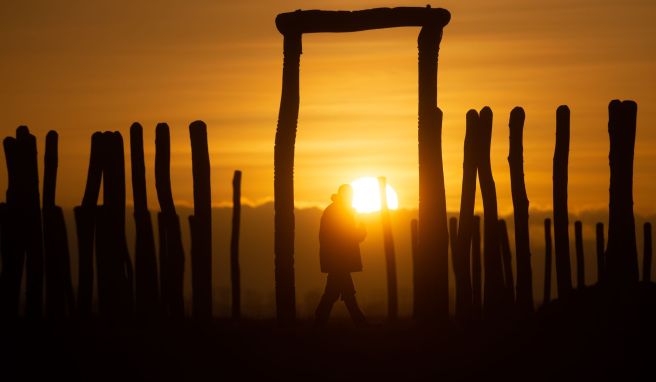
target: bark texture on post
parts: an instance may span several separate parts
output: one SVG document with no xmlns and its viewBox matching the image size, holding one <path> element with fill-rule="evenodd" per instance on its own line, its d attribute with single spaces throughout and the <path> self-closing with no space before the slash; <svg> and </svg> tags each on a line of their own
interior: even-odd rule
<svg viewBox="0 0 656 382">
<path fill-rule="evenodd" d="M 53 318 L 60 318 L 73 316 L 75 303 L 70 268 L 70 256 L 65 222 L 62 209 L 55 204 L 56 184 L 58 161 L 58 134 L 54 131 L 49 131 L 46 138 L 44 161 L 43 222 L 46 292 L 46 316 Z"/>
<path fill-rule="evenodd" d="M 281 325 L 286 326 L 294 324 L 296 320 L 296 312 L 294 266 L 294 235 L 295 229 L 293 176 L 295 144 L 299 106 L 299 76 L 300 56 L 302 52 L 302 41 L 300 33 L 290 33 L 284 35 L 282 92 L 275 140 L 274 157 L 274 249 L 276 304 L 277 321 Z"/>
<path fill-rule="evenodd" d="M 511 111 L 509 123 L 509 153 L 508 158 L 511 181 L 511 190 L 513 203 L 517 283 L 516 288 L 516 304 L 518 312 L 523 315 L 530 314 L 534 308 L 533 297 L 531 257 L 529 234 L 529 201 L 527 196 L 524 177 L 523 158 L 523 133 L 525 117 L 524 110 L 520 107 L 516 107 Z"/>
<path fill-rule="evenodd" d="M 398 297 L 397 276 L 393 235 L 391 225 L 391 218 L 387 200 L 387 185 L 385 177 L 378 177 L 380 193 L 381 205 L 381 216 L 386 264 L 388 303 L 388 319 L 394 322 L 398 317 Z"/>
<path fill-rule="evenodd" d="M 581 221 L 575 221 L 575 243 L 576 253 L 577 275 L 577 289 L 583 289 L 585 286 L 585 267 L 583 243 L 582 232 L 582 225 Z"/>
<path fill-rule="evenodd" d="M 551 220 L 547 218 L 544 221 L 545 245 L 545 256 L 544 277 L 543 304 L 549 303 L 551 300 L 551 290 L 552 268 L 552 245 L 551 224 Z"/>
<path fill-rule="evenodd" d="M 605 254 L 604 250 L 605 246 L 604 229 L 603 223 L 599 222 L 596 225 L 596 244 L 597 266 L 597 280 L 598 284 L 603 284 L 605 281 Z"/>
<path fill-rule="evenodd" d="M 651 223 L 648 222 L 643 225 L 643 244 L 644 248 L 643 257 L 643 282 L 651 282 L 652 255 L 652 228 Z"/>
<path fill-rule="evenodd" d="M 74 207 L 78 248 L 78 293 L 77 306 L 78 314 L 82 317 L 87 317 L 91 315 L 92 309 L 94 274 L 94 237 L 96 228 L 97 206 L 102 178 L 102 162 L 101 164 L 103 142 L 102 133 L 96 131 L 91 138 L 90 158 L 84 195 L 80 206 Z"/>
<path fill-rule="evenodd" d="M 184 268 L 185 262 L 181 236 L 180 222 L 173 201 L 170 176 L 170 141 L 169 128 L 166 123 L 159 123 L 156 128 L 155 178 L 158 201 L 160 208 L 158 215 L 159 249 L 160 285 L 162 306 L 164 315 L 175 318 L 181 318 L 184 314 L 183 286 L 184 278 Z"/>
<path fill-rule="evenodd" d="M 416 307 L 415 317 L 420 320 L 447 321 L 449 316 L 448 273 L 448 234 L 441 140 L 442 120 L 442 112 L 437 106 L 437 76 L 439 45 L 442 35 L 442 27 L 430 26 L 423 26 L 418 37 L 418 77 L 419 81 L 418 110 L 419 196 L 419 258 L 420 268 L 416 273 L 419 277 L 421 286 Z"/>
<path fill-rule="evenodd" d="M 231 271 L 231 277 L 232 309 L 231 313 L 233 319 L 241 319 L 241 286 L 240 275 L 239 252 L 240 227 L 241 215 L 241 186 L 242 172 L 237 169 L 234 173 L 232 182 L 233 192 L 232 226 L 230 247 L 231 253 L 230 263 Z"/>
<path fill-rule="evenodd" d="M 199 319 L 209 319 L 212 315 L 212 236 L 211 203 L 210 165 L 207 138 L 207 127 L 203 121 L 194 121 L 189 126 L 192 154 L 192 163 L 194 198 L 194 215 L 189 217 L 191 232 L 191 256 L 192 278 L 192 317 Z"/>
<path fill-rule="evenodd" d="M 484 315 L 492 320 L 499 319 L 509 308 L 504 285 L 503 270 L 500 248 L 498 226 L 498 218 L 496 190 L 491 168 L 490 153 L 493 115 L 490 107 L 484 107 L 479 113 L 478 141 L 479 164 L 478 171 L 484 210 L 484 254 L 483 258 L 484 264 Z"/>
<path fill-rule="evenodd" d="M 562 105 L 558 107 L 556 115 L 556 142 L 553 160 L 553 215 L 555 246 L 556 274 L 559 298 L 567 297 L 572 290 L 570 256 L 569 249 L 568 214 L 567 192 L 568 180 L 568 164 L 570 133 L 570 111 L 567 106 Z"/>
<path fill-rule="evenodd" d="M 478 136 L 477 130 L 479 122 L 478 113 L 474 110 L 469 110 L 466 115 L 466 131 L 464 145 L 463 174 L 460 209 L 456 241 L 452 246 L 454 267 L 463 270 L 456 273 L 456 319 L 460 321 L 470 319 L 472 315 L 472 283 L 470 274 L 470 256 L 472 240 L 472 228 L 474 217 L 474 212 L 478 155 L 477 151 L 478 147 L 476 140 Z"/>
<path fill-rule="evenodd" d="M 637 110 L 637 104 L 632 101 L 626 101 L 612 100 L 609 105 L 609 117 L 608 130 L 610 141 L 609 163 L 610 167 L 609 214 L 608 241 L 606 250 L 607 274 L 609 282 L 616 286 L 628 286 L 638 281 L 639 277 L 635 231 L 635 221 L 633 209 L 633 168 Z"/>
<path fill-rule="evenodd" d="M 147 203 L 144 153 L 143 144 L 143 129 L 139 123 L 133 123 L 130 129 L 131 163 L 131 173 L 136 234 L 135 253 L 135 293 L 136 313 L 142 316 L 155 316 L 159 310 L 158 275 L 153 226 Z"/>
</svg>

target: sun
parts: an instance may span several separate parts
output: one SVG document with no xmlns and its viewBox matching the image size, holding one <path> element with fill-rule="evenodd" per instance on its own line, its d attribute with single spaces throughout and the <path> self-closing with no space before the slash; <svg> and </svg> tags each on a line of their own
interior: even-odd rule
<svg viewBox="0 0 656 382">
<path fill-rule="evenodd" d="M 380 188 L 378 179 L 374 177 L 361 177 L 350 183 L 353 189 L 353 195 L 352 206 L 360 213 L 367 213 L 380 211 L 381 207 Z M 388 184 L 386 186 L 387 202 L 389 209 L 393 210 L 398 209 L 398 196 L 394 189 Z"/>
</svg>

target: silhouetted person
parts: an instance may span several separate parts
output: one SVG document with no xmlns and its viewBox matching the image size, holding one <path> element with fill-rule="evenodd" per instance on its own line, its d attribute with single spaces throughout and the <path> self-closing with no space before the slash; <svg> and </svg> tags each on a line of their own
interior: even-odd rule
<svg viewBox="0 0 656 382">
<path fill-rule="evenodd" d="M 320 248 L 320 260 L 321 272 L 328 273 L 326 287 L 323 295 L 315 313 L 316 320 L 315 325 L 322 326 L 328 319 L 332 306 L 341 296 L 356 326 L 366 326 L 367 322 L 356 301 L 354 284 L 350 272 L 362 272 L 362 265 L 359 244 L 366 236 L 366 232 L 362 223 L 356 225 L 355 212 L 351 205 L 353 192 L 350 185 L 344 184 L 339 187 L 338 193 L 331 196 L 333 202 L 326 208 L 321 217 L 319 238 Z"/>
</svg>

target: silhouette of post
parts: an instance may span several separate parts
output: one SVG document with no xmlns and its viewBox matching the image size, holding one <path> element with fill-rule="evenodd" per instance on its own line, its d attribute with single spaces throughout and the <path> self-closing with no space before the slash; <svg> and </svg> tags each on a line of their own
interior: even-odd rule
<svg viewBox="0 0 656 382">
<path fill-rule="evenodd" d="M 212 275 L 211 271 L 212 257 L 212 240 L 210 169 L 207 135 L 207 129 L 205 123 L 201 121 L 194 121 L 189 128 L 192 151 L 192 162 L 194 198 L 194 215 L 189 217 L 191 230 L 192 296 L 193 307 L 192 314 L 194 318 L 205 319 L 212 318 Z"/>
<path fill-rule="evenodd" d="M 62 209 L 55 204 L 56 184 L 58 161 L 58 134 L 54 131 L 49 131 L 46 137 L 44 164 L 43 207 L 42 206 L 45 265 L 46 297 L 46 316 L 53 318 L 60 318 L 73 315 L 75 302 L 70 269 L 70 258 L 66 228 Z"/>
<path fill-rule="evenodd" d="M 552 268 L 552 247 L 551 224 L 551 220 L 547 218 L 544 221 L 545 245 L 545 258 L 544 277 L 543 304 L 549 303 L 551 299 L 551 290 Z"/>
<path fill-rule="evenodd" d="M 296 317 L 293 258 L 294 252 L 294 207 L 293 180 L 294 146 L 296 134 L 299 103 L 299 65 L 302 48 L 301 37 L 303 33 L 336 32 L 351 32 L 373 29 L 408 26 L 422 26 L 418 41 L 419 45 L 419 211 L 417 263 L 420 267 L 414 271 L 416 284 L 414 316 L 418 319 L 448 319 L 448 239 L 440 140 L 441 126 L 441 113 L 437 107 L 437 55 L 443 27 L 450 21 L 450 13 L 443 9 L 424 7 L 381 8 L 358 11 L 325 11 L 315 10 L 284 13 L 276 16 L 276 26 L 284 38 L 283 82 L 274 152 L 274 191 L 275 231 L 274 240 L 277 318 L 280 324 L 292 324 Z"/>
<path fill-rule="evenodd" d="M 457 311 L 459 293 L 462 293 L 462 290 L 459 291 L 458 287 L 458 283 L 461 277 L 460 273 L 464 273 L 459 262 L 458 264 L 459 259 L 457 257 L 457 247 L 458 225 L 458 221 L 456 217 L 452 217 L 448 219 L 449 225 L 449 243 L 451 255 L 451 264 L 452 266 L 456 284 L 456 295 L 455 299 L 456 305 L 456 319 L 461 322 L 465 320 L 461 319 L 462 313 Z"/>
<path fill-rule="evenodd" d="M 508 309 L 503 274 L 503 266 L 500 252 L 498 214 L 497 209 L 496 190 L 491 168 L 490 154 L 492 127 L 492 110 L 486 106 L 479 112 L 479 126 L 477 130 L 479 137 L 476 142 L 480 145 L 477 151 L 480 155 L 478 171 L 484 210 L 484 271 L 485 275 L 484 282 L 484 314 L 487 318 L 498 319 Z"/>
<path fill-rule="evenodd" d="M 643 258 L 643 282 L 651 282 L 652 255 L 652 230 L 651 223 L 648 222 L 643 225 L 643 235 L 644 233 L 643 242 L 644 247 Z"/>
<path fill-rule="evenodd" d="M 128 249 L 125 228 L 126 193 L 124 147 L 122 136 L 119 132 L 104 132 L 101 139 L 103 196 L 103 204 L 98 210 L 96 226 L 96 265 L 98 280 L 98 294 L 99 312 L 101 316 L 111 319 L 123 319 L 129 317 L 133 311 L 134 299 L 133 284 L 134 280 L 132 265 Z"/>
<path fill-rule="evenodd" d="M 510 170 L 512 199 L 513 203 L 517 281 L 516 290 L 516 304 L 518 312 L 523 315 L 530 314 L 534 310 L 533 296 L 531 259 L 529 233 L 529 201 L 527 196 L 524 177 L 523 158 L 523 132 L 525 116 L 524 110 L 520 107 L 516 107 L 510 112 L 509 129 L 509 150 L 508 161 Z"/>
<path fill-rule="evenodd" d="M 582 225 L 581 221 L 575 221 L 575 239 L 576 253 L 577 275 L 577 289 L 583 289 L 585 286 L 585 277 L 584 254 L 582 232 Z"/>
<path fill-rule="evenodd" d="M 417 318 L 414 314 L 417 310 L 416 306 L 418 299 L 417 294 L 420 289 L 420 285 L 418 285 L 417 273 L 419 268 L 418 257 L 418 219 L 412 219 L 410 223 L 411 233 L 411 241 L 412 261 L 413 279 L 413 318 Z"/>
<path fill-rule="evenodd" d="M 231 262 L 232 306 L 232 319 L 241 319 L 241 288 L 240 275 L 239 252 L 240 225 L 241 217 L 241 184 L 242 172 L 237 169 L 234 173 L 232 182 L 233 192 L 233 202 L 232 221 L 231 242 L 230 246 L 231 252 Z"/>
<path fill-rule="evenodd" d="M 514 286 L 514 279 L 512 271 L 512 257 L 507 228 L 505 220 L 501 219 L 499 221 L 499 229 L 501 244 L 501 249 L 504 277 L 504 281 L 506 292 L 506 297 L 508 300 L 508 304 L 512 305 L 515 303 Z"/>
<path fill-rule="evenodd" d="M 90 157 L 85 191 L 81 205 L 74 208 L 78 248 L 78 302 L 77 306 L 78 312 L 82 317 L 87 317 L 91 315 L 92 311 L 93 290 L 94 278 L 94 237 L 96 225 L 97 206 L 102 177 L 101 151 L 103 143 L 102 133 L 96 131 L 91 138 Z"/>
<path fill-rule="evenodd" d="M 569 251 L 568 212 L 567 199 L 568 171 L 568 163 L 570 132 L 570 112 L 568 106 L 562 105 L 558 107 L 556 115 L 556 142 L 553 160 L 553 215 L 555 246 L 556 272 L 558 291 L 558 298 L 564 298 L 572 291 L 570 258 Z"/>
<path fill-rule="evenodd" d="M 3 209 L 2 239 L 1 244 L 2 266 L 0 276 L 0 317 L 17 317 L 19 313 L 20 292 L 25 259 L 25 252 L 21 245 L 25 231 L 21 228 L 22 216 L 20 208 L 19 197 L 21 192 L 18 179 L 19 173 L 17 162 L 17 140 L 13 137 L 6 137 L 3 141 L 3 145 L 7 167 L 8 183 L 6 194 L 6 202 Z"/>
<path fill-rule="evenodd" d="M 460 209 L 457 232 L 456 243 L 452 245 L 454 267 L 463 270 L 456 273 L 456 293 L 455 316 L 458 321 L 470 319 L 472 314 L 472 282 L 470 274 L 470 255 L 472 244 L 472 226 L 474 218 L 474 210 L 476 190 L 477 164 L 477 153 L 478 145 L 476 141 L 478 134 L 478 113 L 474 110 L 470 110 L 466 115 L 466 131 L 464 143 L 463 176 Z"/>
<path fill-rule="evenodd" d="M 419 81 L 418 110 L 419 194 L 418 233 L 421 282 L 420 302 L 418 306 L 417 318 L 424 320 L 430 319 L 440 321 L 446 321 L 449 315 L 448 276 L 448 234 L 441 141 L 442 119 L 442 112 L 437 106 L 437 73 L 439 46 L 442 35 L 442 27 L 431 25 L 422 27 L 418 37 L 418 77 Z"/>
<path fill-rule="evenodd" d="M 398 297 L 397 278 L 394 243 L 391 225 L 391 218 L 387 198 L 387 185 L 385 177 L 378 177 L 381 203 L 381 217 L 384 240 L 384 246 L 386 258 L 387 287 L 388 297 L 388 319 L 393 321 L 398 318 Z"/>
<path fill-rule="evenodd" d="M 638 281 L 639 277 L 637 255 L 637 248 L 635 234 L 635 220 L 633 210 L 633 165 L 636 128 L 637 104 L 632 101 L 626 101 L 612 100 L 609 105 L 609 119 L 608 128 L 610 143 L 609 163 L 610 168 L 609 211 L 608 241 L 606 250 L 607 274 L 609 281 L 616 286 L 628 286 Z"/>
<path fill-rule="evenodd" d="M 301 33 L 290 33 L 284 35 L 284 52 L 282 90 L 274 151 L 274 207 L 275 215 L 274 219 L 275 229 L 274 235 L 276 304 L 277 320 L 282 325 L 290 325 L 294 323 L 296 318 L 294 267 L 294 236 L 295 226 L 293 176 L 294 150 L 297 126 L 299 103 L 299 77 L 300 55 L 302 51 Z"/>
<path fill-rule="evenodd" d="M 157 194 L 160 211 L 158 215 L 160 282 L 161 299 L 164 315 L 175 318 L 180 318 L 184 316 L 184 304 L 183 291 L 185 259 L 181 236 L 180 222 L 174 205 L 171 187 L 170 168 L 170 141 L 169 128 L 166 123 L 159 123 L 156 127 L 155 177 Z"/>
<path fill-rule="evenodd" d="M 148 209 L 146 187 L 144 152 L 143 145 L 143 127 L 138 123 L 133 123 L 130 129 L 131 163 L 134 212 L 136 231 L 135 256 L 135 293 L 136 313 L 142 316 L 155 316 L 159 309 L 159 303 L 157 265 L 154 235 L 150 211 Z"/>
<path fill-rule="evenodd" d="M 473 219 L 473 225 L 471 245 L 471 253 L 472 259 L 471 263 L 472 283 L 472 318 L 477 321 L 482 318 L 482 278 L 481 255 L 480 217 L 476 214 Z"/>
</svg>

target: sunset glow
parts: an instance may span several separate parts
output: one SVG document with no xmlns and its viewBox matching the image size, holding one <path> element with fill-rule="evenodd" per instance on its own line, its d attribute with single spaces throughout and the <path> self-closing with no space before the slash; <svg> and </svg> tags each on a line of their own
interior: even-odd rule
<svg viewBox="0 0 656 382">
<path fill-rule="evenodd" d="M 381 207 L 381 198 L 379 184 L 378 180 L 374 177 L 362 177 L 352 182 L 351 184 L 353 188 L 353 200 L 352 204 L 358 213 L 368 213 L 380 211 Z M 394 189 L 387 183 L 386 189 L 387 197 L 387 202 L 389 209 L 393 210 L 398 209 L 398 196 Z"/>
</svg>

